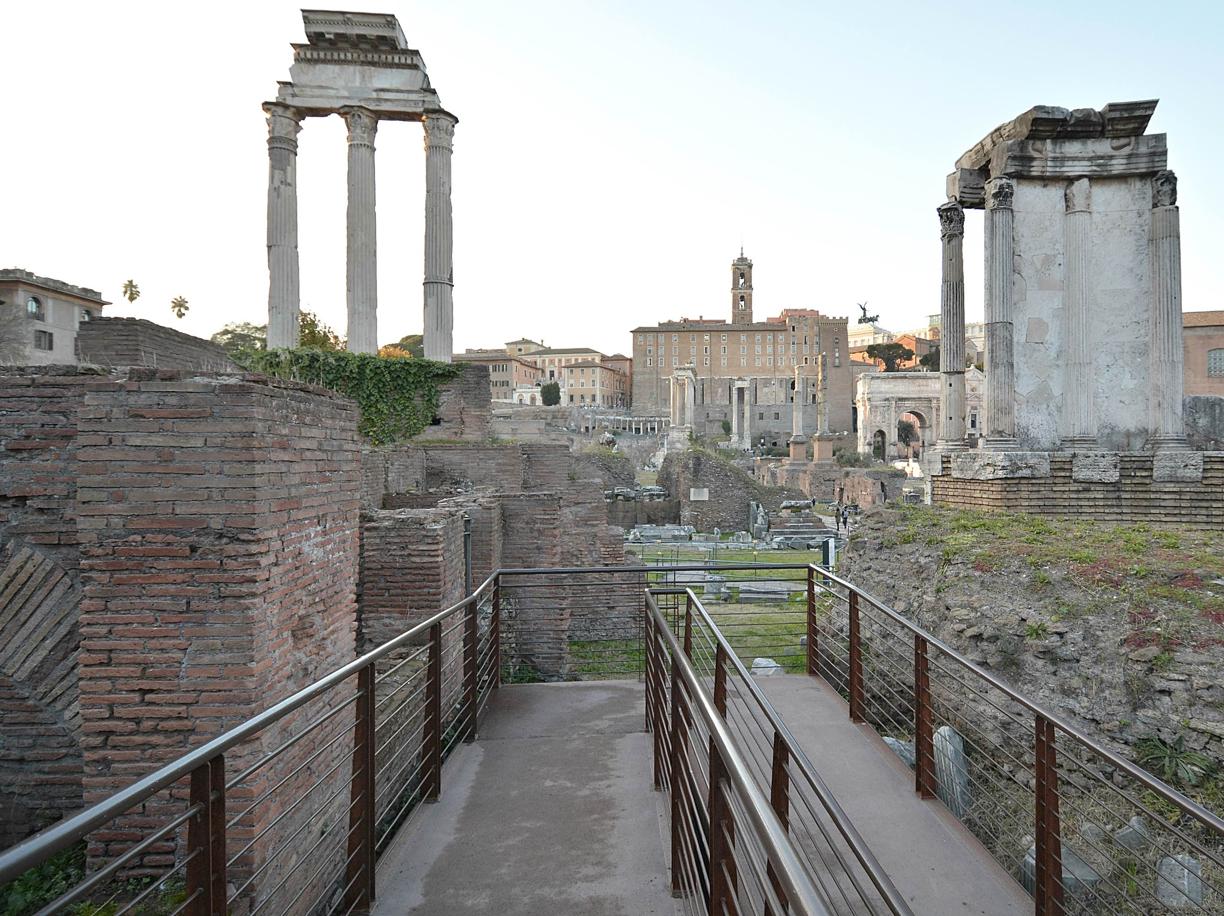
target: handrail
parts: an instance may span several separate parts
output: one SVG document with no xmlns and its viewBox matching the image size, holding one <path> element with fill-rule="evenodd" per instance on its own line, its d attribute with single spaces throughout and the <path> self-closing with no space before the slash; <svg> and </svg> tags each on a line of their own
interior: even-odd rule
<svg viewBox="0 0 1224 916">
<path fill-rule="evenodd" d="M 722 762 L 725 771 L 751 818 L 753 827 L 764 845 L 780 881 L 784 886 L 788 902 L 796 912 L 813 916 L 828 916 L 829 910 L 804 870 L 785 830 L 751 777 L 748 766 L 712 700 L 701 686 L 695 670 L 668 625 L 652 595 L 646 592 L 647 613 L 653 617 L 671 650 L 673 663 L 684 679 L 690 697 L 694 699 Z"/>
<path fill-rule="evenodd" d="M 839 598 L 819 580 L 830 580 L 859 595 L 888 617 L 941 651 L 962 666 L 1024 708 L 1049 722 L 1088 749 L 1141 784 L 1218 834 L 1224 835 L 1224 820 L 1199 804 L 1153 776 L 1136 765 L 1101 745 L 1067 720 L 1028 699 L 967 658 L 958 651 L 857 586 L 817 564 L 808 564 L 817 587 Z"/>
<path fill-rule="evenodd" d="M 838 830 L 872 882 L 894 914 L 912 914 L 910 907 L 897 889 L 812 764 L 800 744 L 765 695 L 693 590 L 687 587 L 683 589 L 651 589 L 651 593 L 686 594 L 693 604 L 749 690 L 750 694 L 764 713 L 772 728 L 781 735 L 789 747 L 790 755 L 815 792 L 822 805 L 831 816 Z"/>
<path fill-rule="evenodd" d="M 85 837 L 88 833 L 189 774 L 199 766 L 243 741 L 408 643 L 448 617 L 480 601 L 497 578 L 496 570 L 473 593 L 360 657 L 305 687 L 297 692 L 84 810 L 54 824 L 0 853 L 0 884 L 7 883 L 42 861 Z"/>
</svg>

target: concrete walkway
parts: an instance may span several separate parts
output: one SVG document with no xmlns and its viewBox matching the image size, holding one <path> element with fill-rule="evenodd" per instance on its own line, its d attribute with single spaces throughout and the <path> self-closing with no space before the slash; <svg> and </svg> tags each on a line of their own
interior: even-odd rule
<svg viewBox="0 0 1224 916">
<path fill-rule="evenodd" d="M 1034 901 L 957 819 L 937 800 L 924 801 L 915 793 L 913 772 L 890 750 L 869 726 L 850 723 L 844 700 L 821 679 L 802 676 L 780 676 L 756 680 L 895 885 L 919 916 L 951 914 L 1005 916 L 1033 913 Z"/>
<path fill-rule="evenodd" d="M 473 914 L 520 916 L 560 913 L 588 916 L 673 916 L 679 911 L 670 895 L 657 794 L 651 787 L 650 741 L 643 729 L 643 685 L 619 681 L 506 686 L 494 693 L 477 742 L 460 748 L 444 768 L 442 795 L 437 803 L 422 805 L 379 860 L 374 916 Z"/>
</svg>

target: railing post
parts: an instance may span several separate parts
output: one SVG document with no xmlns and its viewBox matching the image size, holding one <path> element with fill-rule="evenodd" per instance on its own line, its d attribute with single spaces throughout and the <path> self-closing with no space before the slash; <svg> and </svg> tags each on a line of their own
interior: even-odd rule
<svg viewBox="0 0 1224 916">
<path fill-rule="evenodd" d="M 368 911 L 375 894 L 374 875 L 375 849 L 376 792 L 375 779 L 376 754 L 375 703 L 376 672 L 373 662 L 358 671 L 356 712 L 351 777 L 346 879 L 348 889 L 344 903 L 346 909 Z"/>
<path fill-rule="evenodd" d="M 682 645 L 685 656 L 691 660 L 692 658 L 692 595 L 686 590 L 685 597 L 685 607 Z"/>
<path fill-rule="evenodd" d="M 476 601 L 472 601 L 465 610 L 464 645 L 464 699 L 465 743 L 472 743 L 477 738 L 478 652 L 478 610 Z"/>
<path fill-rule="evenodd" d="M 1064 891 L 1062 880 L 1061 847 L 1055 725 L 1038 713 L 1035 717 L 1035 804 L 1036 826 L 1035 875 L 1035 900 L 1037 916 L 1061 916 L 1064 912 Z"/>
<path fill-rule="evenodd" d="M 914 640 L 915 787 L 917 793 L 924 799 L 934 798 L 936 794 L 934 767 L 933 724 L 930 689 L 927 640 L 920 633 L 915 633 Z"/>
<path fill-rule="evenodd" d="M 465 512 L 463 519 L 464 579 L 464 598 L 472 595 L 473 583 L 472 531 L 472 521 L 470 515 Z"/>
<path fill-rule="evenodd" d="M 772 748 L 772 767 L 770 787 L 770 803 L 784 830 L 789 830 L 789 774 L 787 768 L 790 755 L 789 749 L 782 735 L 775 730 Z M 769 863 L 767 867 L 767 874 L 775 893 L 782 904 L 784 913 L 787 907 L 787 899 L 773 864 Z M 771 909 L 767 902 L 766 913 L 772 913 Z"/>
<path fill-rule="evenodd" d="M 426 708 L 425 741 L 423 751 L 426 776 L 425 801 L 436 801 L 440 795 L 441 779 L 442 736 L 441 693 L 442 626 L 440 622 L 432 625 L 429 630 L 428 661 L 425 695 Z"/>
<path fill-rule="evenodd" d="M 685 728 L 680 706 L 680 693 L 682 685 L 678 660 L 673 659 L 671 669 L 671 722 L 669 776 L 670 789 L 671 877 L 673 897 L 681 896 L 683 892 L 681 861 L 682 857 L 681 822 L 683 803 L 681 796 L 681 786 L 683 779 L 682 764 L 687 758 L 682 745 Z"/>
<path fill-rule="evenodd" d="M 497 689 L 501 687 L 502 667 L 501 624 L 501 585 L 499 572 L 494 581 L 492 603 L 492 616 L 490 626 L 490 638 L 492 647 L 493 663 L 493 674 L 492 689 Z"/>
<path fill-rule="evenodd" d="M 186 911 L 191 916 L 225 916 L 227 910 L 226 891 L 226 827 L 224 757 L 219 755 L 195 767 L 190 776 L 189 805 L 199 806 L 200 810 L 188 822 L 188 855 L 193 856 L 187 866 L 186 881 L 186 893 L 191 902 Z"/>
<path fill-rule="evenodd" d="M 848 624 L 849 628 L 848 690 L 849 694 L 849 714 L 852 722 L 859 723 L 863 722 L 863 693 L 859 603 L 859 593 L 853 587 L 849 592 Z"/>
<path fill-rule="evenodd" d="M 729 790 L 729 786 L 724 785 L 725 767 L 720 754 L 711 740 L 711 749 L 709 769 L 710 869 L 709 913 L 734 916 L 738 913 L 737 902 L 737 871 L 734 856 L 734 823 L 731 809 L 725 793 Z"/>
<path fill-rule="evenodd" d="M 655 789 L 661 790 L 663 786 L 663 732 L 665 721 L 662 715 L 663 698 L 662 694 L 661 649 L 658 643 L 654 620 L 651 618 L 647 620 L 647 686 L 650 692 L 650 703 L 648 711 L 653 737 L 653 784 Z"/>
<path fill-rule="evenodd" d="M 720 716 L 725 720 L 726 714 L 727 668 L 727 654 L 721 642 L 716 645 L 713 696 L 713 702 Z"/>
<path fill-rule="evenodd" d="M 809 564 L 807 576 L 806 651 L 806 671 L 809 676 L 818 676 L 818 631 L 816 617 L 815 582 L 815 567 Z"/>
</svg>

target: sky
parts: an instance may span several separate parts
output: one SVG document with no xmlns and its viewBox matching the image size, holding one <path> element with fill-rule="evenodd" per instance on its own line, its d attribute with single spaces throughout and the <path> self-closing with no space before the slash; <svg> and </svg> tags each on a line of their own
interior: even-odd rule
<svg viewBox="0 0 1224 916">
<path fill-rule="evenodd" d="M 682 316 L 726 317 L 730 308 L 730 262 L 741 249 L 753 260 L 757 317 L 799 306 L 853 319 L 861 301 L 892 331 L 919 328 L 939 308 L 940 248 L 936 210 L 955 159 L 992 128 L 1037 104 L 1098 108 L 1111 101 L 1160 98 L 1149 132 L 1169 134 L 1169 165 L 1179 176 L 1185 309 L 1224 308 L 1224 52 L 1224 3 L 1000 2 L 984 5 L 878 0 L 872 3 L 519 0 L 362 0 L 359 8 L 396 14 L 410 45 L 420 51 L 443 104 L 458 117 L 453 164 L 455 349 L 495 346 L 519 337 L 628 353 L 632 328 Z M 64 2 L 0 6 L 0 105 L 7 127 L 0 145 L 0 263 L 96 289 L 114 303 L 105 314 L 144 317 L 205 337 L 232 321 L 266 322 L 266 123 L 260 106 L 288 76 L 292 42 L 305 40 L 298 6 L 278 0 L 136 3 Z M 422 329 L 424 158 L 420 125 L 384 122 L 377 137 L 379 340 L 385 344 Z M 299 217 L 302 305 L 344 333 L 346 146 L 342 120 L 308 119 L 298 139 Z M 982 313 L 981 212 L 969 211 L 966 238 L 967 321 Z M 191 310 L 180 322 L 169 311 L 174 296 L 187 297 Z M 134 305 L 119 296 L 129 277 L 143 290 Z"/>
</svg>

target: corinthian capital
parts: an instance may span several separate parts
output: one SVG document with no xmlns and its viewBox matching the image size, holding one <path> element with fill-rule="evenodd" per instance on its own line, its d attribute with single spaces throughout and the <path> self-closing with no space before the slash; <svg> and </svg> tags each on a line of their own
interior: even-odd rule
<svg viewBox="0 0 1224 916">
<path fill-rule="evenodd" d="M 985 183 L 986 208 L 991 209 L 1012 209 L 1015 186 L 1012 178 L 1000 177 L 989 180 Z"/>
<path fill-rule="evenodd" d="M 302 115 L 297 110 L 286 104 L 277 102 L 268 102 L 263 105 L 263 109 L 266 115 L 269 131 L 269 143 L 274 140 L 291 141 L 296 148 L 296 137 L 301 128 L 301 121 Z"/>
<path fill-rule="evenodd" d="M 1177 205 L 1177 179 L 1175 173 L 1170 170 L 1162 170 L 1154 175 L 1152 179 L 1152 207 L 1165 207 Z"/>
<path fill-rule="evenodd" d="M 964 211 L 961 205 L 955 200 L 949 200 L 937 208 L 941 230 L 941 239 L 945 240 L 963 237 L 964 229 Z"/>
<path fill-rule="evenodd" d="M 348 130 L 348 143 L 357 144 L 373 145 L 378 124 L 378 118 L 366 108 L 351 106 L 340 109 L 340 113 L 346 123 Z"/>
<path fill-rule="evenodd" d="M 448 149 L 452 148 L 454 132 L 457 121 L 453 116 L 443 113 L 432 113 L 425 116 L 424 120 L 425 136 L 425 148 L 437 147 Z"/>
</svg>

